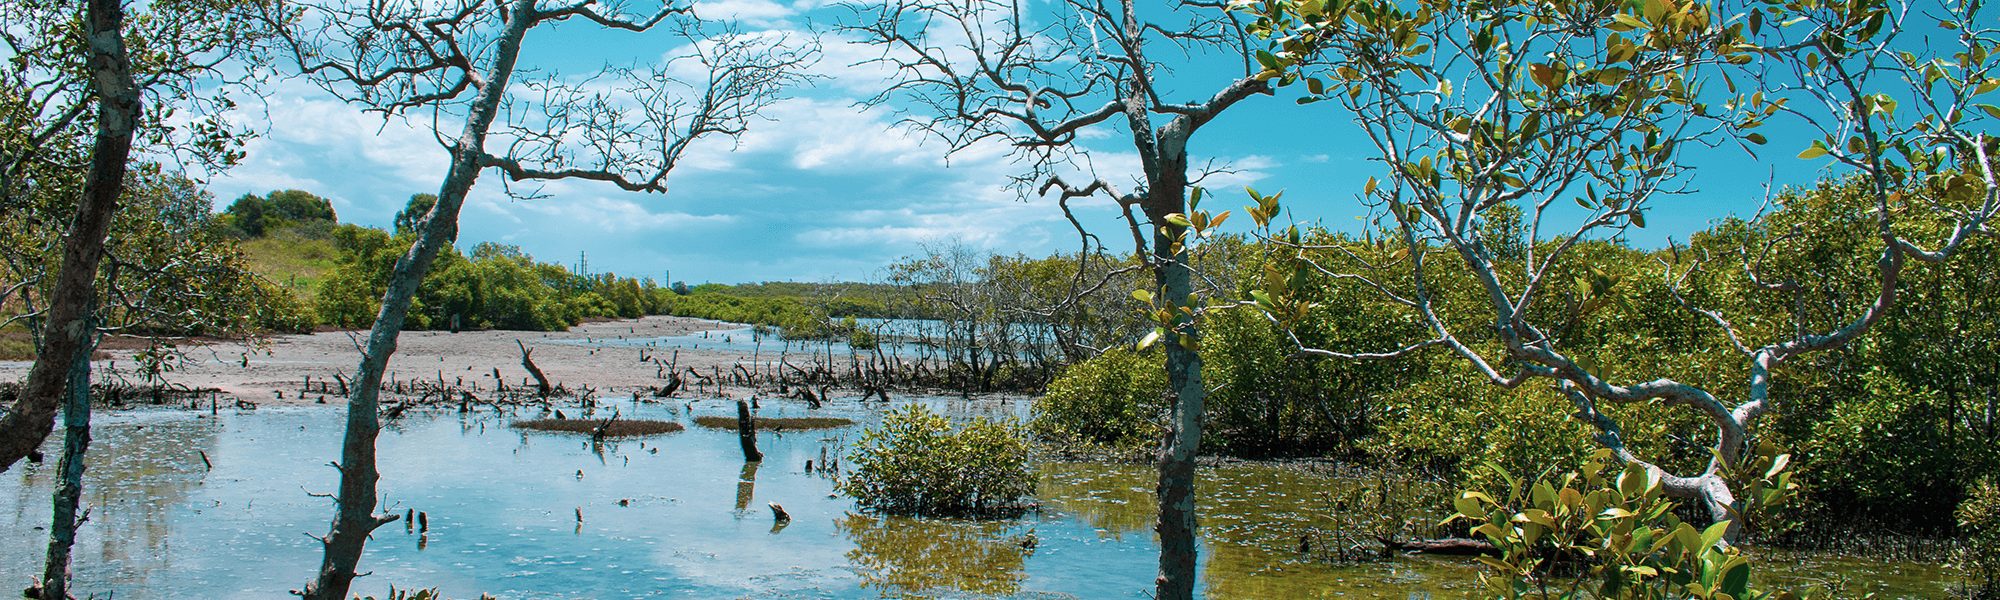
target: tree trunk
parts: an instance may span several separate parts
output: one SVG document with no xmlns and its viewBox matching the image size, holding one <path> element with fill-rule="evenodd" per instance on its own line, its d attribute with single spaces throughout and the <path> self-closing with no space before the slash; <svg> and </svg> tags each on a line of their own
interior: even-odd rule
<svg viewBox="0 0 2000 600">
<path fill-rule="evenodd" d="M 1171 333 L 1164 340 L 1172 411 L 1169 431 L 1158 457 L 1159 482 L 1158 487 L 1159 511 L 1156 528 L 1161 544 L 1160 568 L 1155 598 L 1190 600 L 1197 578 L 1197 526 L 1194 482 L 1195 460 L 1199 447 L 1206 389 L 1201 376 L 1202 360 L 1197 352 L 1185 349 L 1179 343 L 1180 337 L 1192 337 L 1196 334 L 1191 329 L 1183 333 Z M 1167 267 L 1163 286 L 1176 305 L 1186 301 L 1190 287 L 1188 268 L 1176 261 Z"/>
<path fill-rule="evenodd" d="M 53 429 L 55 412 L 80 347 L 87 345 L 92 334 L 86 322 L 96 303 L 95 279 L 110 224 L 122 189 L 134 131 L 143 109 L 122 38 L 123 7 L 115 0 L 88 0 L 85 20 L 88 61 L 98 98 L 97 128 L 90 165 L 77 206 L 77 213 L 65 238 L 63 259 L 42 327 L 42 343 L 35 363 L 13 407 L 0 420 L 0 473 L 39 447 Z"/>
<path fill-rule="evenodd" d="M 94 335 L 79 348 L 72 365 L 64 410 L 66 433 L 63 453 L 58 465 L 60 481 L 53 497 L 53 513 L 43 578 L 41 598 L 68 599 L 67 582 L 71 551 L 75 538 L 85 456 L 90 439 L 90 419 L 89 356 L 95 349 L 94 322 L 87 330 Z"/>
<path fill-rule="evenodd" d="M 1196 496 L 1194 488 L 1195 458 L 1199 450 L 1206 389 L 1203 385 L 1201 356 L 1194 350 L 1200 341 L 1189 315 L 1175 309 L 1176 325 L 1160 343 L 1164 346 L 1171 404 L 1170 428 L 1158 456 L 1159 480 L 1157 490 L 1159 509 L 1155 530 L 1159 536 L 1161 551 L 1155 597 L 1164 600 L 1191 600 L 1198 576 Z M 1165 299 L 1175 307 L 1186 307 L 1193 289 L 1185 248 L 1175 253 L 1176 240 L 1185 228 L 1169 224 L 1165 216 L 1186 211 L 1185 134 L 1162 130 L 1149 176 L 1150 185 L 1142 208 L 1152 222 L 1159 225 L 1153 235 L 1154 259 L 1163 264 L 1155 276 Z"/>
<path fill-rule="evenodd" d="M 341 482 L 336 501 L 336 513 L 329 536 L 323 539 L 324 558 L 315 580 L 298 593 L 306 600 L 345 600 L 368 536 L 375 528 L 398 519 L 398 514 L 375 516 L 377 471 L 375 441 L 380 429 L 378 395 L 386 368 L 416 290 L 437 254 L 456 237 L 458 211 L 479 173 L 484 141 L 515 67 L 520 43 L 533 19 L 512 18 L 498 41 L 494 64 L 487 71 L 484 88 L 475 97 L 463 131 L 452 147 L 452 162 L 432 210 L 421 225 L 419 238 L 396 264 L 362 358 L 350 403 L 340 466 Z M 531 14 L 534 0 L 515 0 L 514 15 Z"/>
</svg>

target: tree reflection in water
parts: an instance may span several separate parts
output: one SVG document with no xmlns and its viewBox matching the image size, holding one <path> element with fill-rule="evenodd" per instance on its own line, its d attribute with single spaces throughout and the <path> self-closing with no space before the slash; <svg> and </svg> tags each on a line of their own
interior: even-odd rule
<svg viewBox="0 0 2000 600">
<path fill-rule="evenodd" d="M 219 425 L 211 419 L 150 419 L 127 423 L 102 423 L 93 429 L 93 448 L 89 454 L 83 494 L 89 520 L 80 528 L 73 571 L 81 582 L 144 582 L 174 571 L 170 543 L 187 523 L 171 517 L 178 512 L 197 514 L 220 506 L 189 506 L 189 499 L 209 477 L 198 451 L 215 452 Z M 24 465 L 18 469 L 19 485 L 0 502 L 0 530 L 10 533 L 5 539 L 22 541 L 0 545 L 0 573 L 13 566 L 31 565 L 39 572 L 47 539 L 55 460 L 38 465 Z M 42 448 L 61 448 L 61 427 Z"/>
<path fill-rule="evenodd" d="M 857 547 L 846 554 L 863 586 L 877 589 L 884 598 L 928 590 L 954 590 L 978 594 L 1006 595 L 1018 593 L 1025 578 L 1022 565 L 1031 552 L 1027 534 L 1009 534 L 1017 522 L 1009 521 L 976 522 L 857 514 L 851 513 L 835 522 L 837 527 Z"/>
<path fill-rule="evenodd" d="M 1046 462 L 1038 466 L 1042 476 L 1038 488 L 1038 498 L 1046 510 L 1088 523 L 1097 530 L 1099 536 L 1122 541 L 1127 533 L 1143 533 L 1150 536 L 1155 519 L 1156 503 L 1153 492 L 1156 481 L 1155 466 L 1140 465 Z"/>
<path fill-rule="evenodd" d="M 761 466 L 761 462 L 746 462 L 743 466 L 738 480 L 735 504 L 735 510 L 738 517 L 745 516 L 754 497 L 755 480 L 757 472 Z"/>
</svg>

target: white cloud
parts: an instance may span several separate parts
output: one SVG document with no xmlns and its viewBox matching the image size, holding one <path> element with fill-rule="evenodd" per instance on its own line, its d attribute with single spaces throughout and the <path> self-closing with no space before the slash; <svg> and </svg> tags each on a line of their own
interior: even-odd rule
<svg viewBox="0 0 2000 600">
<path fill-rule="evenodd" d="M 797 14 L 797 5 L 787 5 L 767 0 L 715 0 L 695 3 L 695 13 L 703 19 L 735 21 L 759 27 L 770 27 L 782 24 L 785 20 Z"/>
<path fill-rule="evenodd" d="M 514 224 L 524 224 L 523 220 L 500 204 L 492 199 L 481 196 L 475 196 L 467 199 L 465 209 L 461 210 L 462 215 L 467 210 L 478 210 L 495 215 Z"/>
<path fill-rule="evenodd" d="M 1229 165 L 1233 170 L 1246 171 L 1267 170 L 1285 166 L 1270 156 L 1258 155 L 1251 155 L 1227 161 L 1219 161 Z"/>
<path fill-rule="evenodd" d="M 736 145 L 710 144 L 690 152 L 683 165 L 710 170 L 738 170 L 747 154 L 778 154 L 786 156 L 792 168 L 819 170 L 855 168 L 880 169 L 887 167 L 910 168 L 942 164 L 942 149 L 925 148 L 921 141 L 901 128 L 893 127 L 881 109 L 861 110 L 845 99 L 820 100 L 807 98 L 795 98 L 773 105 L 765 114 L 772 120 L 755 123 Z"/>
<path fill-rule="evenodd" d="M 260 129 L 260 136 L 246 143 L 244 163 L 214 179 L 209 189 L 226 198 L 248 193 L 261 194 L 278 189 L 304 189 L 331 199 L 343 220 L 385 220 L 402 206 L 410 193 L 434 190 L 448 165 L 448 155 L 438 146 L 427 126 L 396 119 L 387 120 L 326 96 L 325 92 L 301 80 L 288 80 L 273 86 L 265 103 L 243 107 L 230 118 Z"/>
<path fill-rule="evenodd" d="M 1326 154 L 1314 154 L 1312 155 L 1305 155 L 1300 157 L 1301 162 L 1316 163 L 1327 163 L 1330 159 L 1330 155 Z"/>
<path fill-rule="evenodd" d="M 551 198 L 523 201 L 518 203 L 521 209 L 543 215 L 539 220 L 543 226 L 566 221 L 593 230 L 614 233 L 641 231 L 672 231 L 735 222 L 736 216 L 726 214 L 696 215 L 683 212 L 652 212 L 632 199 L 616 197 L 565 195 L 559 199 Z"/>
</svg>

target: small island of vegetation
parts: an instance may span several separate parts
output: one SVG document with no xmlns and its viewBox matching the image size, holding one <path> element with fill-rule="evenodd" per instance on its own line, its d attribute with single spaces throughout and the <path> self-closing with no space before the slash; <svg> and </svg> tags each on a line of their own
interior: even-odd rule
<svg viewBox="0 0 2000 600">
<path fill-rule="evenodd" d="M 599 437 L 626 437 L 678 432 L 685 428 L 677 422 L 643 419 L 539 419 L 514 421 L 509 426 L 514 428 L 553 432 L 570 432 L 590 434 Z"/>
</svg>

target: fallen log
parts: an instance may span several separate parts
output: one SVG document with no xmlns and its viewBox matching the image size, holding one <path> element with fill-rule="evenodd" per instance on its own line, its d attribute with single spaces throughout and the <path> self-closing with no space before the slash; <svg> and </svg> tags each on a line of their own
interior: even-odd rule
<svg viewBox="0 0 2000 600">
<path fill-rule="evenodd" d="M 1377 536 L 1388 550 L 1402 552 L 1464 556 L 1481 555 L 1498 557 L 1501 553 L 1498 548 L 1491 543 L 1483 540 L 1464 538 L 1445 538 L 1421 540 L 1398 541 L 1388 536 Z"/>
</svg>

